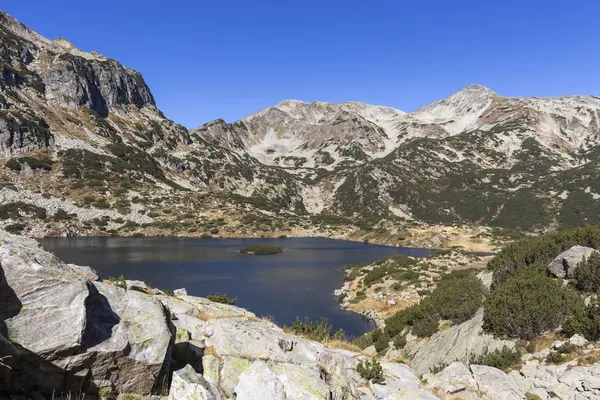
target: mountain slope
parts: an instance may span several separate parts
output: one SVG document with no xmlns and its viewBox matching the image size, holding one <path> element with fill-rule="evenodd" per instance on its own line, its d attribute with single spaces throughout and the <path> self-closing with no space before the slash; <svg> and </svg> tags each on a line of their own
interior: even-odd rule
<svg viewBox="0 0 600 400">
<path fill-rule="evenodd" d="M 482 86 L 473 85 L 409 114 L 389 107 L 352 102 L 338 104 L 287 100 L 231 124 L 219 119 L 190 131 L 168 119 L 157 109 L 152 94 L 139 73 L 97 53 L 83 52 L 64 39 L 48 40 L 0 12 L 0 158 L 0 226 L 34 235 L 118 233 L 185 234 L 220 233 L 243 235 L 277 232 L 340 235 L 355 226 L 388 230 L 389 237 L 405 237 L 402 231 L 416 224 L 470 224 L 537 231 L 599 221 L 600 98 L 592 96 L 568 96 L 556 98 L 506 98 Z"/>
</svg>

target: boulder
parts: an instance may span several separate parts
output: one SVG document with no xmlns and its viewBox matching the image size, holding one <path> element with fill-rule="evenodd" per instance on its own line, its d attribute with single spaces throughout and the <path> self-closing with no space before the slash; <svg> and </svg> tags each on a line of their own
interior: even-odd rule
<svg viewBox="0 0 600 400">
<path fill-rule="evenodd" d="M 188 364 L 186 367 L 174 372 L 169 393 L 169 400 L 220 400 L 221 396 L 219 392 L 212 384 L 207 381 Z"/>
<path fill-rule="evenodd" d="M 0 333 L 7 333 L 0 341 L 0 356 L 11 355 L 10 364 L 11 372 L 4 387 L 10 390 L 29 390 L 34 388 L 48 394 L 56 390 L 82 390 L 91 394 L 106 386 L 119 393 L 130 392 L 149 394 L 166 373 L 170 356 L 171 333 L 162 305 L 152 297 L 139 292 L 129 291 L 95 281 L 96 275 L 91 269 L 67 264 L 40 248 L 36 241 L 0 232 Z"/>
<path fill-rule="evenodd" d="M 88 322 L 91 326 L 84 339 L 86 354 L 93 362 L 89 367 L 91 383 L 100 388 L 109 382 L 121 393 L 132 393 L 149 394 L 167 367 L 171 348 L 171 330 L 167 324 L 162 305 L 152 297 L 136 291 L 128 291 L 118 287 L 95 282 L 94 286 L 97 291 L 92 293 L 88 302 L 92 306 L 88 312 Z"/>
<path fill-rule="evenodd" d="M 498 369 L 492 367 L 480 365 L 471 365 L 470 367 L 474 378 L 483 397 L 488 400 L 508 400 L 521 399 L 525 397 L 525 395 L 516 382 L 504 372 Z"/>
<path fill-rule="evenodd" d="M 284 400 L 287 398 L 283 383 L 273 371 L 269 368 L 265 362 L 261 361 L 256 361 L 247 369 L 239 375 L 238 383 L 235 390 L 237 400 L 252 400 L 257 399 Z"/>
<path fill-rule="evenodd" d="M 468 367 L 461 362 L 453 362 L 441 372 L 432 376 L 428 376 L 427 381 L 429 386 L 437 389 L 446 395 L 453 395 L 456 393 L 466 391 L 477 391 L 477 384 Z"/>
<path fill-rule="evenodd" d="M 420 340 L 412 337 L 407 343 L 404 349 L 412 360 L 410 366 L 416 374 L 427 374 L 431 368 L 441 365 L 448 365 L 456 361 L 467 363 L 471 358 L 501 349 L 505 346 L 514 349 L 514 342 L 507 340 L 501 340 L 483 332 L 483 309 L 480 309 L 473 318 L 461 324 L 440 331 L 428 338 Z"/>
<path fill-rule="evenodd" d="M 582 336 L 578 334 L 574 334 L 568 341 L 568 343 L 576 347 L 583 347 L 587 345 L 589 341 Z"/>
<path fill-rule="evenodd" d="M 176 296 L 183 296 L 187 295 L 187 290 L 184 288 L 179 288 L 181 289 L 176 289 L 173 291 L 173 295 Z"/>
<path fill-rule="evenodd" d="M 559 254 L 547 267 L 550 273 L 559 278 L 572 278 L 579 264 L 597 250 L 589 247 L 579 246 L 574 246 L 569 249 Z"/>
</svg>

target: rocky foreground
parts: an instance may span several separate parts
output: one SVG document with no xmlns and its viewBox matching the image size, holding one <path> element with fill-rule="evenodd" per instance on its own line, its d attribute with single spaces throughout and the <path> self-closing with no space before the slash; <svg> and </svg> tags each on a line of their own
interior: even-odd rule
<svg viewBox="0 0 600 400">
<path fill-rule="evenodd" d="M 65 263 L 42 249 L 36 241 L 0 231 L 0 399 L 82 398 L 125 399 L 161 398 L 178 399 L 381 399 L 600 399 L 600 365 L 597 361 L 597 345 L 579 337 L 549 345 L 556 349 L 566 345 L 580 356 L 558 365 L 551 365 L 549 348 L 523 356 L 521 363 L 508 373 L 486 365 L 470 365 L 472 356 L 488 348 L 512 345 L 481 334 L 481 312 L 465 323 L 439 332 L 427 339 L 409 338 L 403 356 L 413 358 L 409 366 L 393 361 L 395 351 L 392 347 L 382 360 L 383 381 L 365 378 L 357 370 L 359 362 L 370 358 L 369 352 L 354 352 L 289 334 L 271 322 L 241 308 L 187 295 L 186 290 L 177 290 L 172 297 L 139 281 L 102 282 L 92 269 Z"/>
<path fill-rule="evenodd" d="M 0 389 L 6 396 L 44 394 L 73 392 L 108 397 L 126 393 L 167 395 L 172 399 L 216 399 L 227 398 L 248 399 L 393 399 L 397 398 L 434 399 L 434 395 L 425 389 L 409 367 L 395 363 L 382 363 L 386 385 L 372 384 L 357 374 L 357 363 L 366 356 L 345 350 L 329 348 L 322 344 L 287 334 L 279 327 L 243 309 L 176 292 L 177 296 L 171 297 L 140 282 L 129 281 L 126 288 L 101 282 L 92 269 L 64 263 L 44 250 L 33 240 L 1 232 L 0 238 L 0 308 L 2 327 L 0 338 L 0 355 L 3 361 L 0 367 Z"/>
</svg>

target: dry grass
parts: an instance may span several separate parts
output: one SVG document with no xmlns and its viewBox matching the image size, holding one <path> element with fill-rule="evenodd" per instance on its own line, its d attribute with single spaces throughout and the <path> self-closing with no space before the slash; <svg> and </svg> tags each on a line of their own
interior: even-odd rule
<svg viewBox="0 0 600 400">
<path fill-rule="evenodd" d="M 327 347 L 330 348 L 347 350 L 352 352 L 361 353 L 362 349 L 349 341 L 345 340 L 335 340 L 331 339 L 333 340 L 328 340 L 322 343 Z"/>
<path fill-rule="evenodd" d="M 210 356 L 210 355 L 220 358 L 220 356 L 217 352 L 214 346 L 209 346 L 205 348 L 203 354 L 205 356 Z"/>
</svg>

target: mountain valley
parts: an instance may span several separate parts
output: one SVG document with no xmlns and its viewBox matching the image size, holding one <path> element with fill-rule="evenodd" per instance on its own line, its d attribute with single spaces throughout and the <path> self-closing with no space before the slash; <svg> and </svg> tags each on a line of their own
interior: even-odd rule
<svg viewBox="0 0 600 400">
<path fill-rule="evenodd" d="M 217 119 L 191 131 L 163 116 L 141 74 L 95 52 L 82 52 L 65 39 L 48 40 L 2 12 L 0 19 L 1 76 L 0 83 L 0 152 L 4 167 L 0 169 L 0 228 L 32 236 L 175 234 L 197 236 L 321 235 L 404 245 L 445 246 L 454 239 L 443 231 L 447 228 L 459 231 L 455 238 L 472 231 L 473 242 L 489 243 L 511 230 L 538 232 L 600 222 L 599 202 L 600 98 L 592 96 L 567 96 L 556 98 L 505 98 L 482 86 L 472 85 L 409 114 L 389 107 L 353 102 L 338 104 L 287 100 L 232 123 Z M 423 238 L 416 233 L 429 226 L 434 233 Z"/>
</svg>

